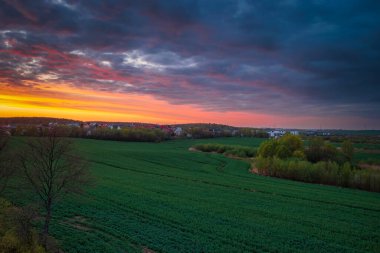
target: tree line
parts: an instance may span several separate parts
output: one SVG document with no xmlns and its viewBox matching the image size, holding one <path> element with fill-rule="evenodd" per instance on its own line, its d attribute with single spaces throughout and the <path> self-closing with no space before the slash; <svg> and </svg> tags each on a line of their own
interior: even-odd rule
<svg viewBox="0 0 380 253">
<path fill-rule="evenodd" d="M 83 128 L 75 126 L 58 125 L 53 127 L 60 137 L 87 138 L 107 140 L 130 141 L 153 142 L 160 142 L 166 140 L 170 138 L 170 134 L 166 132 L 161 129 L 155 128 L 141 128 L 143 127 L 133 128 L 111 129 L 107 127 L 89 128 Z M 47 135 L 46 134 L 52 127 L 40 127 L 33 125 L 25 125 L 21 126 L 17 126 L 14 130 L 13 129 L 11 134 L 17 136 L 33 136 L 38 137 Z"/>
<path fill-rule="evenodd" d="M 230 145 L 218 144 L 214 143 L 216 144 L 199 144 L 192 147 L 193 149 L 204 152 L 213 152 L 223 154 L 227 156 L 233 156 L 243 158 L 248 158 L 253 157 L 255 156 L 257 151 L 255 148 L 242 146 L 238 145 Z"/>
<path fill-rule="evenodd" d="M 107 140 L 149 142 L 160 142 L 175 138 L 193 138 L 198 139 L 203 138 L 226 137 L 239 136 L 246 137 L 267 138 L 269 134 L 264 131 L 258 129 L 242 128 L 238 130 L 234 128 L 234 130 L 225 128 L 217 130 L 199 126 L 183 127 L 183 133 L 179 136 L 174 136 L 174 132 L 166 131 L 160 128 L 150 128 L 140 127 L 113 129 L 106 127 L 100 127 L 84 128 L 76 126 L 62 125 L 57 125 L 53 127 L 59 132 L 60 137 L 86 138 Z M 20 125 L 12 130 L 11 134 L 17 136 L 44 136 L 46 131 L 51 128 L 46 126 L 26 125 Z"/>
</svg>

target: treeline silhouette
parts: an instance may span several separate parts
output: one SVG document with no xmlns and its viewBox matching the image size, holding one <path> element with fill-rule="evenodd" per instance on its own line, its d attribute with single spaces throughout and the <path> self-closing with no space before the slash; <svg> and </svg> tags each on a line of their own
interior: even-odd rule
<svg viewBox="0 0 380 253">
<path fill-rule="evenodd" d="M 83 128 L 75 126 L 59 125 L 53 127 L 60 137 L 86 138 L 106 140 L 129 141 L 154 142 L 160 142 L 170 138 L 170 134 L 166 132 L 161 129 L 155 128 L 147 128 L 139 127 L 133 128 L 111 129 L 107 127 L 89 128 Z M 49 131 L 50 127 L 41 127 L 33 125 L 25 125 L 21 126 L 18 126 L 14 129 L 13 129 L 11 134 L 15 136 L 32 136 L 37 137 L 45 135 L 45 132 Z"/>
</svg>

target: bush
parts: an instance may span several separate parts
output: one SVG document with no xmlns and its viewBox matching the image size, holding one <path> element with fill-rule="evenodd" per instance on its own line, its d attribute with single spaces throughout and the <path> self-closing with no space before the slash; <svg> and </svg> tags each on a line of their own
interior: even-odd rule
<svg viewBox="0 0 380 253">
<path fill-rule="evenodd" d="M 0 199 L 0 252 L 9 253 L 44 253 L 45 251 L 43 247 L 39 243 L 38 234 L 32 225 L 32 221 L 35 217 L 35 214 L 31 208 L 19 208 L 11 205 L 11 203 L 3 199 Z"/>
<path fill-rule="evenodd" d="M 354 148 L 350 140 L 346 140 L 344 141 L 343 142 L 341 148 L 343 153 L 345 156 L 347 160 L 351 162 L 353 158 L 354 152 Z"/>
<path fill-rule="evenodd" d="M 292 157 L 296 158 L 300 160 L 306 160 L 306 156 L 304 152 L 301 150 L 295 150 L 292 155 Z"/>
<path fill-rule="evenodd" d="M 351 166 L 349 162 L 347 162 L 341 165 L 333 161 L 320 161 L 316 163 L 313 163 L 296 159 L 288 159 L 284 160 L 277 157 L 270 157 L 266 158 L 260 156 L 255 159 L 255 166 L 258 170 L 259 174 L 276 177 L 306 182 L 333 185 L 354 188 L 371 191 L 380 192 L 380 171 L 360 169 Z"/>
<path fill-rule="evenodd" d="M 160 129 L 152 128 L 154 129 L 146 128 L 126 128 L 121 130 L 117 130 L 106 128 L 95 128 L 87 138 L 90 138 L 106 140 L 131 141 L 148 142 L 160 142 L 165 140 L 169 138 L 169 135 Z"/>
<path fill-rule="evenodd" d="M 254 157 L 256 154 L 256 149 L 254 148 L 235 145 L 212 144 L 211 144 L 201 144 L 193 146 L 194 149 L 205 152 L 214 152 L 226 155 L 229 155 L 244 158 L 250 157 Z"/>
<path fill-rule="evenodd" d="M 332 161 L 338 163 L 339 165 L 343 165 L 346 161 L 351 161 L 350 154 L 345 154 L 344 152 L 340 151 L 334 146 L 330 143 L 329 142 L 325 142 L 322 138 L 318 137 L 315 137 L 310 140 L 309 146 L 306 150 L 305 153 L 307 160 L 313 163 L 316 163 L 320 161 Z M 347 150 L 344 151 L 350 152 L 349 148 L 349 144 L 347 144 Z"/>
<path fill-rule="evenodd" d="M 278 139 L 273 139 L 263 142 L 260 146 L 258 151 L 258 155 L 264 157 L 278 157 L 284 159 L 292 157 L 294 154 L 299 158 L 303 159 L 305 157 L 303 143 L 300 137 L 289 134 L 285 134 L 284 136 Z"/>
</svg>

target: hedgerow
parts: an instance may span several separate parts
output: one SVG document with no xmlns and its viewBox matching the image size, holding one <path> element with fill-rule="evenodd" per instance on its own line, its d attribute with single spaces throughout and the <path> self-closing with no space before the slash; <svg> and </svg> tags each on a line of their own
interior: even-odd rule
<svg viewBox="0 0 380 253">
<path fill-rule="evenodd" d="M 242 158 L 253 157 L 255 156 L 257 151 L 255 148 L 247 147 L 236 145 L 231 145 L 217 144 L 211 143 L 213 144 L 199 144 L 192 147 L 199 151 L 208 152 L 214 152 L 226 155 L 229 155 L 238 157 Z"/>
<path fill-rule="evenodd" d="M 342 165 L 332 161 L 322 161 L 315 163 L 310 163 L 312 162 L 296 159 L 288 159 L 284 160 L 277 157 L 273 157 L 265 158 L 260 156 L 255 159 L 255 166 L 257 169 L 259 174 L 288 179 L 306 182 L 333 185 L 354 188 L 371 191 L 380 192 L 380 172 L 375 170 L 359 169 L 352 166 L 347 162 Z"/>
</svg>

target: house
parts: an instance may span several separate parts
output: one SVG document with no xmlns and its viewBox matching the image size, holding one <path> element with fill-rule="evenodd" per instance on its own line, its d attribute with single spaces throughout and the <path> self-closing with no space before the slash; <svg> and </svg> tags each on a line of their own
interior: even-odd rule
<svg viewBox="0 0 380 253">
<path fill-rule="evenodd" d="M 4 135 L 9 136 L 11 135 L 11 127 L 10 125 L 6 125 L 4 126 L 0 126 L 0 135 Z"/>
<path fill-rule="evenodd" d="M 175 127 L 174 134 L 177 136 L 181 136 L 183 132 L 182 128 L 181 127 L 177 127 L 176 129 Z"/>
<path fill-rule="evenodd" d="M 293 130 L 289 132 L 291 133 L 289 134 L 295 135 L 299 135 L 299 131 L 295 130 Z"/>
<path fill-rule="evenodd" d="M 84 129 L 89 129 L 90 127 L 91 126 L 87 123 L 82 123 L 81 122 L 80 127 Z"/>
<path fill-rule="evenodd" d="M 121 126 L 119 125 L 108 125 L 108 128 L 112 130 L 121 130 Z"/>
<path fill-rule="evenodd" d="M 282 136 L 286 133 L 284 130 L 271 130 L 267 132 L 270 138 L 278 138 Z"/>
<path fill-rule="evenodd" d="M 80 125 L 82 124 L 78 123 L 74 122 L 76 123 L 68 123 L 67 126 L 72 127 L 80 127 Z"/>
<path fill-rule="evenodd" d="M 237 136 L 239 134 L 239 130 L 235 130 L 237 129 L 233 130 L 232 129 L 231 135 L 233 136 Z"/>
</svg>

